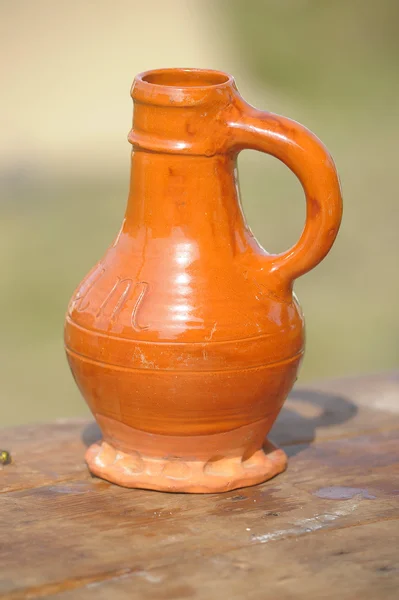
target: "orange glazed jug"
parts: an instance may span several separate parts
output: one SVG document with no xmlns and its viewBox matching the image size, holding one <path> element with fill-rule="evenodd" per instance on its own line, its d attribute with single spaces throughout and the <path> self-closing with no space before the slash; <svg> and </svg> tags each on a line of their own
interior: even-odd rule
<svg viewBox="0 0 399 600">
<path fill-rule="evenodd" d="M 304 349 L 303 316 L 292 290 L 294 280 L 316 266 L 330 250 L 338 231 L 342 210 L 340 187 L 333 161 L 324 146 L 312 133 L 294 121 L 253 108 L 242 99 L 231 76 L 213 70 L 167 69 L 147 72 L 136 77 L 131 92 L 134 102 L 134 118 L 129 140 L 133 147 L 130 190 L 125 217 L 120 231 L 111 247 L 79 286 L 70 301 L 65 329 L 65 345 L 72 373 L 101 430 L 104 440 L 87 449 L 86 460 L 93 474 L 123 486 L 182 492 L 219 492 L 263 482 L 286 469 L 286 455 L 266 438 L 295 380 Z M 307 207 L 306 224 L 298 243 L 282 254 L 269 254 L 257 243 L 244 219 L 239 200 L 236 163 L 238 153 L 249 147 L 278 157 L 297 175 L 305 191 Z"/>
</svg>

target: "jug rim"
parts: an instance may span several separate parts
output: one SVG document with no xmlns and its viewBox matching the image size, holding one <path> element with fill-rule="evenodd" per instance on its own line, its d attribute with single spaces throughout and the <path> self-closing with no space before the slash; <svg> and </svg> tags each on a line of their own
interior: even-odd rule
<svg viewBox="0 0 399 600">
<path fill-rule="evenodd" d="M 229 74 L 219 70 L 196 68 L 161 68 L 142 72 L 135 77 L 131 91 L 131 95 L 134 101 L 151 104 L 188 106 L 206 102 L 214 102 L 226 97 L 225 93 L 234 87 L 234 78 Z"/>
</svg>

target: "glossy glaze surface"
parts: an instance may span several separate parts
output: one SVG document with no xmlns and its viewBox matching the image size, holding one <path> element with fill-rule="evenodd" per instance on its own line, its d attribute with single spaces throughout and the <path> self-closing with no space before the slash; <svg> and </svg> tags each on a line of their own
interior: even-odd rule
<svg viewBox="0 0 399 600">
<path fill-rule="evenodd" d="M 92 472 L 125 486 L 197 492 L 222 491 L 263 481 L 285 468 L 285 460 L 278 460 L 279 468 L 271 467 L 272 452 L 262 452 L 262 444 L 294 382 L 304 348 L 303 317 L 292 290 L 293 280 L 316 266 L 328 252 L 338 232 L 342 209 L 339 184 L 333 161 L 320 141 L 301 125 L 285 118 L 254 109 L 241 98 L 230 75 L 213 71 L 171 69 L 145 73 L 135 78 L 131 93 L 135 104 L 133 127 L 128 137 L 133 146 L 130 192 L 123 225 L 114 243 L 76 290 L 69 305 L 64 336 L 69 362 L 77 383 L 102 430 L 106 446 L 91 448 L 86 457 Z M 245 221 L 239 201 L 236 162 L 238 152 L 250 147 L 279 157 L 299 178 L 306 194 L 307 210 L 306 226 L 298 243 L 281 255 L 270 255 L 256 242 Z M 121 474 L 119 458 L 130 464 Z M 103 461 L 111 452 L 113 461 Z"/>
</svg>

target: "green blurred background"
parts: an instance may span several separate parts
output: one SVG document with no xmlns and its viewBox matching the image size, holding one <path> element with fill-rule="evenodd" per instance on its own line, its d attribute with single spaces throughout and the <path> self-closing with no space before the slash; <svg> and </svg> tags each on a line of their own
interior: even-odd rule
<svg viewBox="0 0 399 600">
<path fill-rule="evenodd" d="M 399 3 L 395 0 L 228 0 L 99 0 L 90 3 L 77 0 L 0 0 L 2 89 L 0 168 L 1 182 L 1 263 L 0 425 L 4 425 L 88 414 L 64 359 L 62 336 L 64 313 L 73 289 L 110 244 L 122 220 L 128 189 L 130 150 L 126 137 L 131 121 L 130 85 L 135 74 L 147 69 L 176 66 L 216 68 L 232 73 L 244 98 L 255 106 L 291 117 L 313 130 L 332 151 L 343 186 L 345 208 L 343 225 L 333 250 L 319 267 L 297 282 L 296 289 L 307 319 L 307 350 L 300 380 L 386 370 L 398 365 L 399 350 L 398 289 L 399 235 L 398 169 Z M 241 154 L 239 161 L 243 206 L 250 225 L 261 243 L 270 251 L 281 251 L 296 241 L 304 222 L 305 205 L 300 185 L 286 168 L 273 158 L 250 151 Z"/>
</svg>

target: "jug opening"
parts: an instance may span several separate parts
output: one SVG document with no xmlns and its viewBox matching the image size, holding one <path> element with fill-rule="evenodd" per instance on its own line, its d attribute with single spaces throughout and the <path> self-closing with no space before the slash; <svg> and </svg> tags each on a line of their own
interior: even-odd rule
<svg viewBox="0 0 399 600">
<path fill-rule="evenodd" d="M 218 71 L 198 69 L 161 69 L 143 74 L 141 78 L 143 82 L 155 85 L 179 88 L 195 88 L 212 87 L 228 83 L 231 79 L 227 74 Z"/>
<path fill-rule="evenodd" d="M 234 79 L 226 73 L 219 71 L 204 69 L 178 68 L 150 70 L 135 77 L 131 92 L 132 97 L 135 102 L 149 105 L 162 106 L 196 107 L 206 105 L 215 107 L 228 104 L 231 99 L 231 91 L 234 86 Z"/>
</svg>

